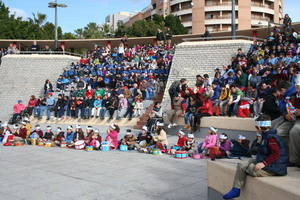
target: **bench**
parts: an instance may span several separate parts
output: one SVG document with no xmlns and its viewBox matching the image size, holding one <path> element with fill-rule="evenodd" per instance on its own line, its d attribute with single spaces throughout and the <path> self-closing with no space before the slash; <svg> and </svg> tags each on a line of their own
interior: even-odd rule
<svg viewBox="0 0 300 200">
<path fill-rule="evenodd" d="M 241 193 L 240 200 L 300 200 L 300 192 L 299 188 L 300 184 L 300 168 L 288 168 L 288 176 L 278 177 L 270 177 L 256 178 L 248 176 L 246 182 L 246 184 Z M 209 161 L 207 162 L 208 194 L 208 200 L 221 200 L 223 194 L 229 191 L 232 187 L 234 176 L 236 169 L 236 164 L 242 160 L 228 159 L 221 159 L 223 160 Z"/>
</svg>

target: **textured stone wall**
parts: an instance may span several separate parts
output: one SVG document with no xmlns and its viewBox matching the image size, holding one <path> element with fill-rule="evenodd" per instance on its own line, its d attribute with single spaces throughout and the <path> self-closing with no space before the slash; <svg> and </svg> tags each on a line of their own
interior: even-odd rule
<svg viewBox="0 0 300 200">
<path fill-rule="evenodd" d="M 20 99 L 24 101 L 26 105 L 30 95 L 34 95 L 38 96 L 41 94 L 45 79 L 50 79 L 53 84 L 58 77 L 62 72 L 63 69 L 71 64 L 71 62 L 77 62 L 80 58 L 78 57 L 62 55 L 7 55 L 2 58 L 2 63 L 0 69 L 0 120 L 4 121 L 7 120 L 12 113 L 12 108 L 16 101 Z"/>
<path fill-rule="evenodd" d="M 188 81 L 189 86 L 194 86 L 195 82 L 195 78 L 198 73 L 202 75 L 206 73 L 211 77 L 214 77 L 214 68 L 222 68 L 222 65 L 227 65 L 231 63 L 231 59 L 236 53 L 238 48 L 242 48 L 244 52 L 248 51 L 252 42 L 243 40 L 227 40 L 223 41 L 215 41 L 193 42 L 186 42 L 182 43 L 177 46 L 167 85 L 164 97 L 163 104 L 167 107 L 170 101 L 168 93 L 168 90 L 173 81 L 178 80 L 185 77 Z"/>
</svg>

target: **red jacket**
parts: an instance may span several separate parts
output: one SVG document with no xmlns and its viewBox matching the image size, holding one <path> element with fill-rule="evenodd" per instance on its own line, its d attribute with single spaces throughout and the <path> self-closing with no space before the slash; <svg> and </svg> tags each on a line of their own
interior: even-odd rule
<svg viewBox="0 0 300 200">
<path fill-rule="evenodd" d="M 211 99 L 206 99 L 208 100 L 204 100 L 202 105 L 203 106 L 199 107 L 199 112 L 202 113 L 207 113 L 211 115 L 213 115 L 213 107 Z"/>
</svg>

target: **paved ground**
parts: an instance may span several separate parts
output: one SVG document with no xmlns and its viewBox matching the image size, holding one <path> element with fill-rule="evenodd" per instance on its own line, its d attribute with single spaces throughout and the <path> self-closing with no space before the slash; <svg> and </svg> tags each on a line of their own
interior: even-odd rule
<svg viewBox="0 0 300 200">
<path fill-rule="evenodd" d="M 104 199 L 117 200 L 157 200 L 207 200 L 206 168 L 206 161 L 192 160 L 193 159 L 177 160 L 167 155 L 157 156 L 132 152 L 122 152 L 118 151 L 112 152 L 89 152 L 66 149 L 37 147 L 38 146 L 8 147 L 0 146 L 0 199 L 11 200 L 27 199 L 34 200 L 57 200 L 62 199 L 67 200 L 71 199 L 82 200 L 100 200 Z M 174 136 L 169 139 L 175 140 Z"/>
</svg>

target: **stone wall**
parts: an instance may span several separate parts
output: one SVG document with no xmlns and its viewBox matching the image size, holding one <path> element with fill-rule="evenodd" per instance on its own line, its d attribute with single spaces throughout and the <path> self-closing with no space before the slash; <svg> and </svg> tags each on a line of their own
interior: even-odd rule
<svg viewBox="0 0 300 200">
<path fill-rule="evenodd" d="M 182 78 L 187 78 L 189 86 L 195 86 L 195 78 L 197 74 L 202 75 L 206 73 L 211 77 L 215 76 L 214 75 L 214 69 L 219 68 L 221 69 L 223 65 L 227 65 L 231 63 L 231 59 L 236 53 L 238 48 L 242 48 L 244 52 L 248 51 L 252 42 L 244 40 L 226 40 L 222 41 L 214 41 L 192 42 L 185 42 L 180 44 L 176 46 L 176 50 L 173 61 L 164 97 L 163 104 L 168 105 L 170 101 L 168 93 L 168 89 L 174 80 L 179 80 Z"/>
<path fill-rule="evenodd" d="M 54 85 L 55 81 L 62 72 L 62 70 L 73 62 L 77 62 L 80 58 L 78 57 L 62 55 L 7 55 L 2 58 L 2 63 L 0 69 L 0 78 L 1 82 L 0 87 L 0 120 L 4 121 L 7 120 L 12 113 L 12 107 L 20 98 L 26 105 L 30 95 L 34 95 L 38 96 L 41 94 L 44 83 L 46 79 L 50 79 Z"/>
</svg>

